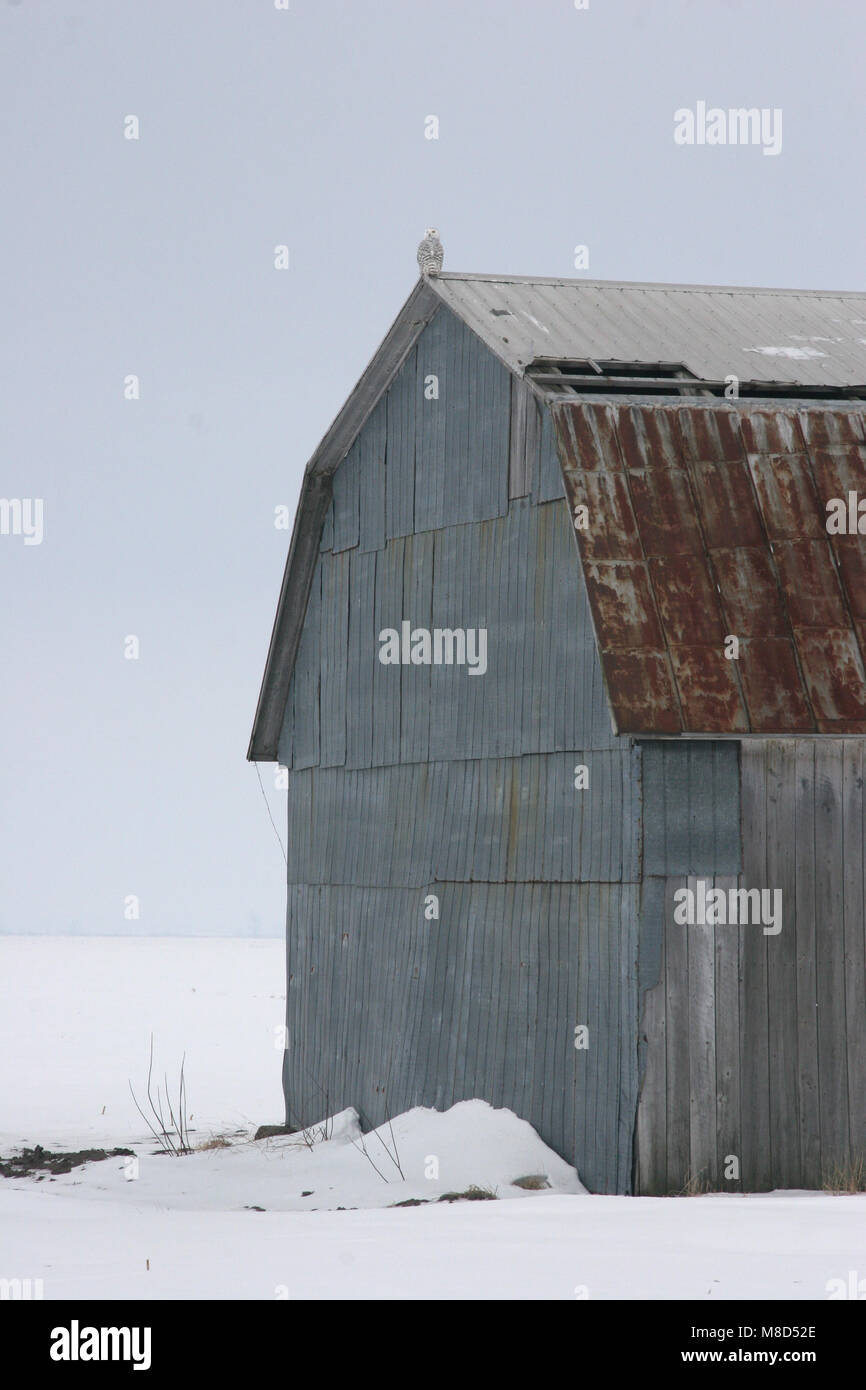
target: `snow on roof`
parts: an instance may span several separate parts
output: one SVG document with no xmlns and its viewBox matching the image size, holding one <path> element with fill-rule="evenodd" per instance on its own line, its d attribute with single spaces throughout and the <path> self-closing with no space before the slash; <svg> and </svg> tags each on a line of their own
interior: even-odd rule
<svg viewBox="0 0 866 1390">
<path fill-rule="evenodd" d="M 535 357 L 587 358 L 598 357 L 628 361 L 679 361 L 699 378 L 720 379 L 731 373 L 744 379 L 784 381 L 809 385 L 849 386 L 866 382 L 866 293 L 674 285 L 445 274 L 430 281 L 441 299 L 466 322 L 511 369 L 520 374 Z"/>
</svg>

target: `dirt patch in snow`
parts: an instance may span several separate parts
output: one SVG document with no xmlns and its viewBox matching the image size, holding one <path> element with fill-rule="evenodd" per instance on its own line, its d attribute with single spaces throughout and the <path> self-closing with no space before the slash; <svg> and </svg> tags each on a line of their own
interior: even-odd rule
<svg viewBox="0 0 866 1390">
<path fill-rule="evenodd" d="M 7 1159 L 0 1158 L 0 1176 L 10 1178 L 48 1173 L 53 1176 L 69 1173 L 74 1168 L 90 1162 L 99 1161 L 118 1156 L 134 1156 L 133 1151 L 127 1148 L 103 1149 L 87 1149 L 69 1152 L 57 1153 L 44 1149 L 40 1144 L 32 1148 L 23 1148 L 20 1153 Z"/>
</svg>

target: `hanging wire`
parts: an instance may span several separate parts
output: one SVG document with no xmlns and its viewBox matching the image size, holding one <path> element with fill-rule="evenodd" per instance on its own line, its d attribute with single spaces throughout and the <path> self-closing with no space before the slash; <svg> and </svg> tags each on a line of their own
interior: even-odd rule
<svg viewBox="0 0 866 1390">
<path fill-rule="evenodd" d="M 283 844 L 273 817 L 268 799 L 266 795 L 257 763 L 253 763 L 255 768 L 263 798 L 264 799 L 269 818 L 282 853 L 287 868 L 287 854 Z"/>
</svg>

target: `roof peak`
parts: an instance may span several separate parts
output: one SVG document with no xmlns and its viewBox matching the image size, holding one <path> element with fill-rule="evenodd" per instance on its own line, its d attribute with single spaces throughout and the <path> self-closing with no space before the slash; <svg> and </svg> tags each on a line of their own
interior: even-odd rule
<svg viewBox="0 0 866 1390">
<path fill-rule="evenodd" d="M 462 281 L 528 285 L 547 285 L 582 288 L 695 292 L 700 293 L 787 295 L 846 299 L 854 297 L 866 298 L 866 290 L 824 289 L 811 289 L 788 287 L 662 282 L 647 282 L 593 279 L 580 276 L 573 277 L 442 271 L 437 278 L 442 281 Z"/>
</svg>

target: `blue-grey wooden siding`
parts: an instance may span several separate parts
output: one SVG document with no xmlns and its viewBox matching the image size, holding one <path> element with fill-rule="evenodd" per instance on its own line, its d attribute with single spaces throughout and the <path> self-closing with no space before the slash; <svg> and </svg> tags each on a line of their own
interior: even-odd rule
<svg viewBox="0 0 866 1390">
<path fill-rule="evenodd" d="M 578 1168 L 585 1183 L 599 1192 L 629 1190 L 637 1095 L 637 951 L 639 862 L 639 754 L 612 733 L 591 621 L 547 414 L 448 310 L 432 320 L 338 471 L 287 706 L 278 757 L 289 768 L 288 1043 L 283 1071 L 288 1117 L 295 1124 L 353 1104 L 372 1125 L 416 1103 L 442 1107 L 475 1095 L 516 1110 Z M 405 619 L 417 627 L 487 628 L 489 669 L 479 677 L 460 667 L 382 666 L 377 633 Z M 439 920 L 426 920 L 423 903 L 431 892 L 439 898 Z M 589 790 L 573 787 L 578 763 L 589 767 Z M 574 1049 L 574 1029 L 589 1027 L 589 1048 Z M 438 379 L 438 401 L 425 397 L 432 376 Z"/>
<path fill-rule="evenodd" d="M 417 887 L 436 881 L 497 882 L 637 882 L 639 877 L 637 752 L 617 748 L 511 758 L 418 762 L 371 769 L 311 768 L 291 775 L 288 824 L 288 883 Z M 588 793 L 574 790 L 574 766 L 586 766 L 590 783 Z"/>
<path fill-rule="evenodd" d="M 637 991 L 630 946 L 636 911 L 635 885 L 438 883 L 441 919 L 431 923 L 424 919 L 424 891 L 382 887 L 290 886 L 288 897 L 288 1044 L 284 1065 L 287 1119 L 297 1125 L 352 1102 L 370 1125 L 417 1103 L 440 1108 L 480 1095 L 493 1105 L 511 1108 L 578 1163 L 587 1185 L 602 1192 L 628 1189 L 634 1116 L 632 1052 Z M 589 1028 L 590 1047 L 575 1051 L 573 1029 L 579 1023 Z"/>
<path fill-rule="evenodd" d="M 466 759 L 615 746 L 589 610 L 564 501 L 537 505 L 522 497 L 500 518 L 393 539 L 379 552 L 321 553 L 294 671 L 279 749 L 279 762 L 290 768 L 344 765 L 357 768 L 419 760 Z M 380 630 L 399 627 L 405 617 L 416 627 L 487 628 L 487 673 L 471 677 L 466 669 L 443 666 L 384 666 L 378 661 Z"/>
</svg>

